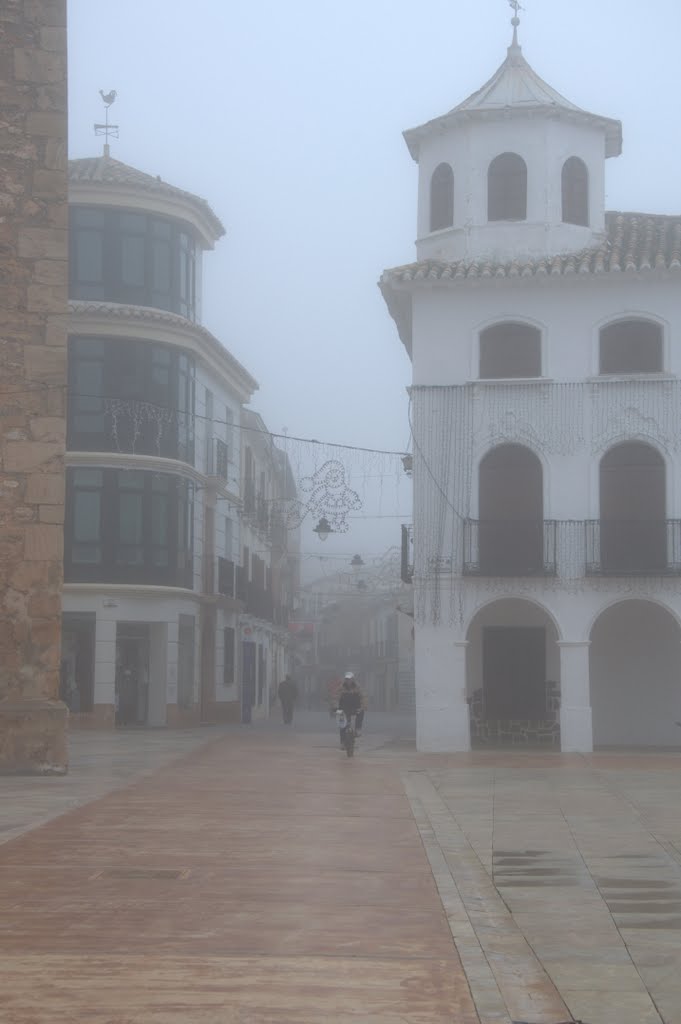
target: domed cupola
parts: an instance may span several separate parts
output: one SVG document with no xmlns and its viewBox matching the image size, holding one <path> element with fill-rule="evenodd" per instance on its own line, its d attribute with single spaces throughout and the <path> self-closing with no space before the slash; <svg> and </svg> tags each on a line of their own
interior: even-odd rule
<svg viewBox="0 0 681 1024">
<path fill-rule="evenodd" d="M 525 59 L 518 41 L 516 16 L 512 43 L 502 65 L 484 86 L 445 115 L 403 133 L 411 155 L 419 165 L 419 192 L 417 254 L 419 259 L 474 260 L 489 258 L 502 262 L 517 256 L 540 256 L 580 250 L 600 243 L 605 236 L 604 183 L 606 158 L 620 155 L 622 144 L 621 122 L 589 113 L 570 102 L 539 77 Z"/>
</svg>

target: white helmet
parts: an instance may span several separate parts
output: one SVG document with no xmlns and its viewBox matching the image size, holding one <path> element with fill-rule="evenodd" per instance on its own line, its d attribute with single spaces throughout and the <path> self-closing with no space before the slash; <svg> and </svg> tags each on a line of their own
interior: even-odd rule
<svg viewBox="0 0 681 1024">
<path fill-rule="evenodd" d="M 355 677 L 353 672 L 349 671 L 347 672 L 346 672 L 344 676 L 345 680 L 354 680 Z"/>
</svg>

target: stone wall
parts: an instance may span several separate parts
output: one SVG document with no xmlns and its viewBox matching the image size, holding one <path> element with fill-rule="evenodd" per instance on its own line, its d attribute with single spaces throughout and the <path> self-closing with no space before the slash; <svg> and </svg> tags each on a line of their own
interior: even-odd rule
<svg viewBox="0 0 681 1024">
<path fill-rule="evenodd" d="M 67 273 L 67 179 L 66 0 L 0 0 L 0 772 L 61 773 L 67 769 L 66 708 L 57 698 L 59 687 L 64 485 Z"/>
</svg>

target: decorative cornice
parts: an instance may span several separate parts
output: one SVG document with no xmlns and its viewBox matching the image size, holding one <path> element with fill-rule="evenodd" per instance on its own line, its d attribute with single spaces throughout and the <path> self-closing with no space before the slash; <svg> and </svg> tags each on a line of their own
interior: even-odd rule
<svg viewBox="0 0 681 1024">
<path fill-rule="evenodd" d="M 124 304 L 105 301 L 70 300 L 71 333 L 79 333 L 80 324 L 75 321 L 84 321 L 80 334 L 91 328 L 93 320 L 108 325 L 117 324 L 124 327 L 127 335 L 134 326 L 159 329 L 166 335 L 170 330 L 185 343 L 189 338 L 195 341 L 194 350 L 223 375 L 226 384 L 234 389 L 242 400 L 247 401 L 258 388 L 258 383 L 238 360 L 205 328 L 175 313 L 151 307 Z"/>
</svg>

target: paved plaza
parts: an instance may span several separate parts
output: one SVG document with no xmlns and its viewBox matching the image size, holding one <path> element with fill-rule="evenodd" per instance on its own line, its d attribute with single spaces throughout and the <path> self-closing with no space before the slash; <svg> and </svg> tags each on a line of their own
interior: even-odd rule
<svg viewBox="0 0 681 1024">
<path fill-rule="evenodd" d="M 506 1024 L 517 1020 L 549 1024 L 580 1018 L 591 1024 L 681 1024 L 681 752 L 606 752 L 588 756 L 525 752 L 478 752 L 468 755 L 419 755 L 414 751 L 410 721 L 373 714 L 354 760 L 344 757 L 328 716 L 306 713 L 288 729 L 277 721 L 250 727 L 73 734 L 71 774 L 63 779 L 0 779 L 0 950 L 3 958 L 0 1021 L 15 1024 L 319 1024 L 327 1020 L 382 1024 Z"/>
</svg>

